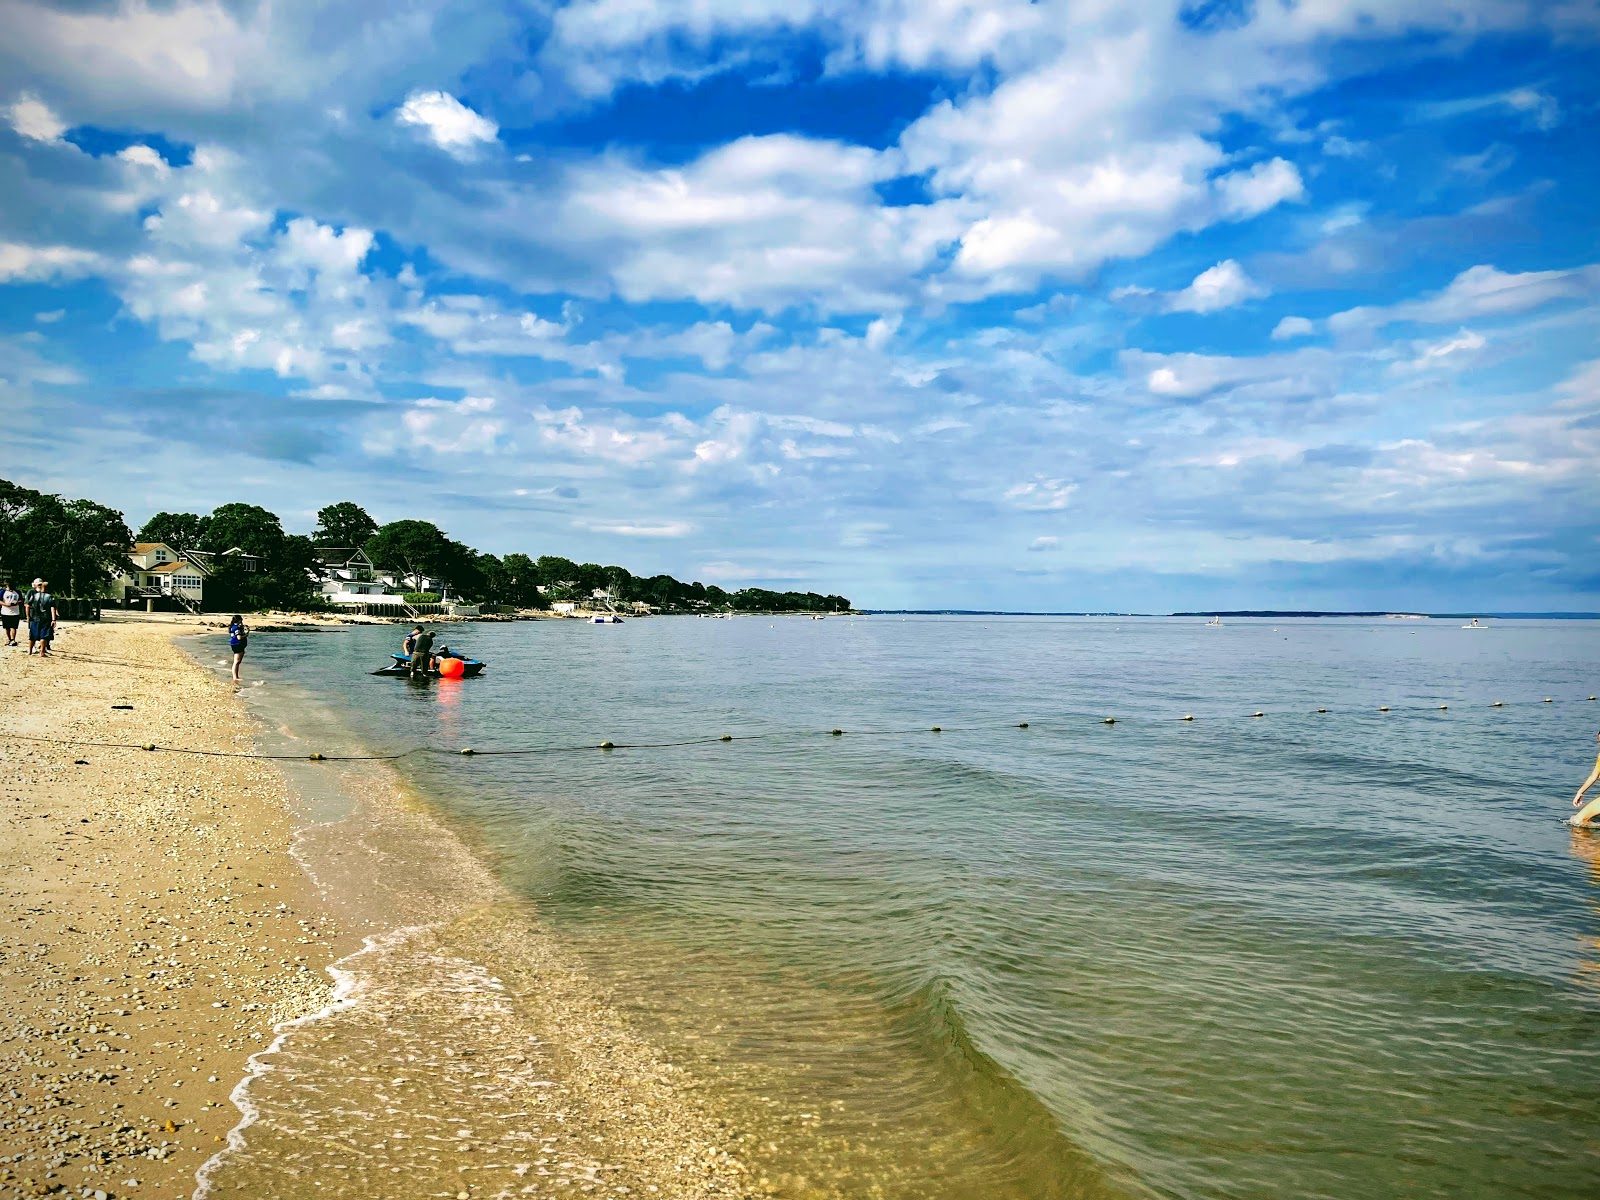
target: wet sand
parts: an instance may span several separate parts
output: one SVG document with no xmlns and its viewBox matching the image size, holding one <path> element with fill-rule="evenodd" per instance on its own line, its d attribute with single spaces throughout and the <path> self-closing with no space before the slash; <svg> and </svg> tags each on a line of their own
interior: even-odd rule
<svg viewBox="0 0 1600 1200">
<path fill-rule="evenodd" d="M 292 764 L 20 740 L 18 735 L 251 752 L 261 735 L 225 680 L 173 645 L 196 621 L 117 619 L 69 626 L 53 661 L 0 650 L 6 820 L 0 878 L 6 918 L 0 952 L 0 1195 L 252 1196 L 770 1195 L 777 1189 L 749 1175 L 737 1152 L 747 1136 L 698 1099 L 696 1082 L 631 1032 L 526 903 L 511 896 L 382 764 Z M 350 798 L 343 819 L 310 822 L 299 774 L 310 769 Z"/>
</svg>

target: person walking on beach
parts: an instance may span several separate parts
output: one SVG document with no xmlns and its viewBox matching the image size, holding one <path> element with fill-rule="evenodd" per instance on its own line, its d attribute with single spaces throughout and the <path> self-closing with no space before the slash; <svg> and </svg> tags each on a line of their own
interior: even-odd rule
<svg viewBox="0 0 1600 1200">
<path fill-rule="evenodd" d="M 34 654 L 37 645 L 41 657 L 50 656 L 58 615 L 55 598 L 47 590 L 47 582 L 41 578 L 33 580 L 33 591 L 28 595 L 27 603 L 29 626 L 29 655 Z"/>
<path fill-rule="evenodd" d="M 410 672 L 412 677 L 425 676 L 431 667 L 432 652 L 434 637 L 432 632 L 423 630 L 417 633 L 412 641 Z"/>
<path fill-rule="evenodd" d="M 1600 815 L 1600 793 L 1596 798 L 1585 805 L 1571 818 L 1569 823 L 1578 827 L 1589 828 L 1593 826 L 1594 819 Z M 1595 766 L 1579 788 L 1572 801 L 1572 806 L 1578 809 L 1586 792 L 1600 780 L 1600 755 L 1597 755 Z M 1596 733 L 1597 742 L 1600 742 L 1600 733 Z"/>
<path fill-rule="evenodd" d="M 240 669 L 248 644 L 248 628 L 244 623 L 241 615 L 235 614 L 230 621 L 229 630 L 229 640 L 232 653 L 232 680 L 236 683 L 241 682 Z"/>
<path fill-rule="evenodd" d="M 0 625 L 3 625 L 6 647 L 13 647 L 17 645 L 17 629 L 21 619 L 23 602 L 23 596 L 12 587 L 8 580 L 0 591 Z"/>
</svg>

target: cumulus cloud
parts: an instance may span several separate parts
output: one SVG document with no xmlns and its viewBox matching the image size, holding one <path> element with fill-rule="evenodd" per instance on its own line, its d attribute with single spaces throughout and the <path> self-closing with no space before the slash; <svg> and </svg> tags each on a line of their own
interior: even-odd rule
<svg viewBox="0 0 1600 1200">
<path fill-rule="evenodd" d="M 1218 263 L 1199 274 L 1188 287 L 1167 297 L 1165 306 L 1168 311 L 1177 312 L 1209 313 L 1235 306 L 1250 299 L 1259 298 L 1268 294 L 1267 289 L 1250 279 L 1235 260 L 1229 259 Z"/>
<path fill-rule="evenodd" d="M 1298 316 L 1285 316 L 1278 323 L 1271 332 L 1271 339 L 1276 340 L 1288 340 L 1299 337 L 1309 336 L 1315 333 L 1316 325 L 1310 319 Z"/>
<path fill-rule="evenodd" d="M 1041 536 L 1034 539 L 1027 548 L 1031 552 L 1054 552 L 1060 548 L 1060 538 L 1053 536 Z"/>
<path fill-rule="evenodd" d="M 1220 176 L 1214 182 L 1223 214 L 1232 219 L 1241 220 L 1258 215 L 1286 201 L 1299 200 L 1304 197 L 1304 185 L 1298 170 L 1293 164 L 1281 158 L 1274 158 L 1245 169 Z"/>
<path fill-rule="evenodd" d="M 40 281 L 86 274 L 100 266 L 100 256 L 92 252 L 65 245 L 30 246 L 11 242 L 0 242 L 0 282 Z"/>
<path fill-rule="evenodd" d="M 613 158 L 571 172 L 560 218 L 565 234 L 604 262 L 619 293 L 629 300 L 680 298 L 775 310 L 802 300 L 838 310 L 884 309 L 895 304 L 909 277 L 928 265 L 955 228 L 932 207 L 881 207 L 873 187 L 895 174 L 889 160 L 879 152 L 835 142 L 784 135 L 743 138 L 713 150 L 680 168 L 649 168 Z"/>
<path fill-rule="evenodd" d="M 410 94 L 396 113 L 396 119 L 400 124 L 420 128 L 435 145 L 457 157 L 468 157 L 481 146 L 496 143 L 498 136 L 498 125 L 464 105 L 454 97 L 444 91 L 417 91 Z"/>
<path fill-rule="evenodd" d="M 48 143 L 59 140 L 69 127 L 45 103 L 29 93 L 23 93 L 4 110 L 9 124 L 22 137 L 35 141 Z"/>
</svg>

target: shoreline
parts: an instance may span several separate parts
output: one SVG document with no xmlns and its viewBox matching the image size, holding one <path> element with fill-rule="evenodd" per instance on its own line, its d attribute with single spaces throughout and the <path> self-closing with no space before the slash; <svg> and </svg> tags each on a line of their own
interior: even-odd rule
<svg viewBox="0 0 1600 1200">
<path fill-rule="evenodd" d="M 688 1196 L 769 1195 L 730 1150 L 740 1137 L 695 1097 L 695 1083 L 629 1031 L 575 962 L 386 763 L 294 764 L 11 741 L 3 777 L 23 803 L 8 822 L 6 1023 L 0 1040 L 0 1185 L 25 1196 L 87 1188 L 114 1196 L 302 1196 L 308 1176 L 324 1196 L 509 1195 L 574 1190 Z M 175 645 L 181 635 L 211 632 L 203 618 L 118 613 L 98 625 L 72 625 L 58 660 L 21 660 L 0 705 L 7 732 L 247 753 L 295 731 L 267 726 L 211 668 Z M 30 1073 L 29 1039 L 72 1039 L 74 1064 L 91 1053 L 83 1032 L 126 1043 L 92 1051 L 105 1062 L 91 1088 L 69 1071 L 52 1109 L 27 1103 L 45 1081 Z M 162 952 L 188 970 L 156 1036 L 135 1002 L 179 967 L 157 966 L 141 931 L 179 929 Z M 97 837 L 93 854 L 69 854 L 33 835 L 34 807 Z M 390 1136 L 374 1151 L 341 1113 L 382 1105 Z M 345 811 L 313 817 L 314 797 L 333 786 Z M 457 1125 L 471 1138 L 441 1150 L 431 1128 Z M 196 838 L 226 836 L 224 855 L 195 854 Z M 122 912 L 82 903 L 85 886 L 125 906 Z M 215 1027 L 231 1013 L 250 1016 L 229 1034 Z M 42 706 L 52 719 L 27 724 Z"/>
<path fill-rule="evenodd" d="M 330 990 L 323 968 L 348 950 L 312 887 L 286 853 L 292 832 L 288 797 L 275 773 L 258 760 L 147 754 L 137 750 L 17 740 L 11 734 L 97 741 L 167 740 L 224 754 L 250 750 L 254 732 L 223 686 L 172 645 L 168 626 L 116 621 L 72 625 L 51 661 L 3 650 L 7 686 L 0 695 L 6 809 L 4 861 L 0 866 L 6 921 L 0 952 L 0 1186 L 22 1197 L 85 1187 L 112 1195 L 178 1196 L 235 1121 L 229 1095 L 250 1054 L 267 1044 L 276 1025 L 322 1006 Z"/>
</svg>

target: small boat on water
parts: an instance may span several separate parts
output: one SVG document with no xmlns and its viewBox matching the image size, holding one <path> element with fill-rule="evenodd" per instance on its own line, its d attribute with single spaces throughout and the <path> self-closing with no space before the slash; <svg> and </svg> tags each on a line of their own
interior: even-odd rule
<svg viewBox="0 0 1600 1200">
<path fill-rule="evenodd" d="M 1223 623 L 1218 615 L 1214 615 L 1211 620 L 1205 623 L 1207 627 L 1221 627 Z"/>
<path fill-rule="evenodd" d="M 410 676 L 410 659 L 400 654 L 391 654 L 393 661 L 390 665 L 369 673 L 379 676 Z M 461 678 L 469 678 L 479 675 L 486 665 L 478 660 L 461 658 L 464 667 Z M 441 672 L 435 669 L 425 672 L 428 678 L 441 678 Z"/>
<path fill-rule="evenodd" d="M 598 624 L 619 624 L 623 623 L 623 618 L 614 614 L 602 614 L 595 615 L 590 618 L 591 623 Z"/>
</svg>

